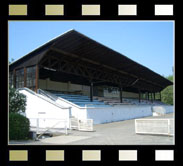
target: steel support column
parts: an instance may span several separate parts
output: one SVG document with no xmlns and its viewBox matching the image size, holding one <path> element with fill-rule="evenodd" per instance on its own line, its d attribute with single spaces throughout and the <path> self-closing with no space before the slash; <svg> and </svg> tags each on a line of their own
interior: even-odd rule
<svg viewBox="0 0 183 166">
<path fill-rule="evenodd" d="M 149 92 L 147 92 L 147 98 L 149 102 Z"/>
<path fill-rule="evenodd" d="M 91 82 L 90 87 L 90 101 L 93 102 L 93 82 Z"/>
<path fill-rule="evenodd" d="M 141 93 L 139 89 L 139 104 L 141 101 Z"/>
<path fill-rule="evenodd" d="M 120 94 L 120 103 L 124 102 L 123 101 L 122 92 L 123 91 L 122 87 L 119 88 Z"/>
</svg>

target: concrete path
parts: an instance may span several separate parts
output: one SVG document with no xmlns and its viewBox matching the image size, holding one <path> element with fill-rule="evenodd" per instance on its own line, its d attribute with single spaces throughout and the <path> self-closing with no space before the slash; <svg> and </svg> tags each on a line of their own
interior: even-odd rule
<svg viewBox="0 0 183 166">
<path fill-rule="evenodd" d="M 69 131 L 69 135 L 65 136 L 65 135 L 54 137 L 42 139 L 39 141 L 27 141 L 19 142 L 11 141 L 10 144 L 16 144 L 37 145 L 52 145 L 56 144 L 61 145 L 173 145 L 174 143 L 174 137 L 169 136 L 151 135 L 140 135 L 135 133 L 135 120 L 133 119 L 134 120 L 130 120 L 115 122 L 111 123 L 94 125 L 94 130 L 96 131 L 91 132 L 77 131 L 75 130 Z M 151 118 L 172 118 L 175 116 L 171 113 L 160 117 L 147 117 L 144 119 Z"/>
</svg>

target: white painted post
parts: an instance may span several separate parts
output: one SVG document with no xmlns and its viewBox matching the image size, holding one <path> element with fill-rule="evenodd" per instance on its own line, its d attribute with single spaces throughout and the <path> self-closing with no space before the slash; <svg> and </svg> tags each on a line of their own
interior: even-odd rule
<svg viewBox="0 0 183 166">
<path fill-rule="evenodd" d="M 65 134 L 67 135 L 68 134 L 67 131 L 67 121 L 65 121 Z"/>
<path fill-rule="evenodd" d="M 37 117 L 36 122 L 36 134 L 38 134 L 39 125 L 38 125 L 39 123 L 39 119 Z"/>
<path fill-rule="evenodd" d="M 91 129 L 93 132 L 93 118 L 91 121 L 92 125 L 91 124 Z"/>
<path fill-rule="evenodd" d="M 69 118 L 69 129 L 71 130 L 72 129 L 71 126 L 71 118 Z"/>
<path fill-rule="evenodd" d="M 137 133 L 137 121 L 136 123 L 137 120 L 135 118 L 135 133 Z"/>
<path fill-rule="evenodd" d="M 72 114 L 71 110 L 72 108 L 73 107 L 69 107 L 69 118 L 71 118 Z"/>
<path fill-rule="evenodd" d="M 168 119 L 168 135 L 170 135 L 170 119 Z"/>
<path fill-rule="evenodd" d="M 79 119 L 77 119 L 78 125 L 78 130 L 80 130 L 80 124 Z"/>
</svg>

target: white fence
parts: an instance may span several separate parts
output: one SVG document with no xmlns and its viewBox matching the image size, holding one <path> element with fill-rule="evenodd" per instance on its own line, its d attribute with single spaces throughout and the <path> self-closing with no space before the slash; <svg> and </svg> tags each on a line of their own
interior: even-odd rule
<svg viewBox="0 0 183 166">
<path fill-rule="evenodd" d="M 174 134 L 174 120 L 172 119 L 135 119 L 135 132 L 138 134 L 153 134 L 164 135 L 168 135 L 173 136 Z"/>
<path fill-rule="evenodd" d="M 67 125 L 68 121 L 64 119 L 47 118 L 29 118 L 30 122 L 30 129 L 31 131 L 35 131 L 37 134 L 52 133 L 62 133 L 66 134 L 68 133 L 67 130 Z"/>
<path fill-rule="evenodd" d="M 74 129 L 82 131 L 93 131 L 93 119 L 84 119 L 70 118 L 70 129 Z"/>
</svg>

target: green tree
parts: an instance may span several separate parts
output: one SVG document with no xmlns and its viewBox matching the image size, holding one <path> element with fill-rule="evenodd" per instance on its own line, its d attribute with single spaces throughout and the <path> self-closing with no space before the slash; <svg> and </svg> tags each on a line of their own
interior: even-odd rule
<svg viewBox="0 0 183 166">
<path fill-rule="evenodd" d="M 10 86 L 9 89 L 9 139 L 12 140 L 23 140 L 28 139 L 28 136 L 30 127 L 30 123 L 28 118 L 27 118 L 23 115 L 21 113 L 25 112 L 26 106 L 26 99 L 25 95 L 24 95 L 20 93 L 14 88 Z"/>
<path fill-rule="evenodd" d="M 14 62 L 14 59 L 12 57 L 10 61 L 9 60 L 9 65 Z"/>
<path fill-rule="evenodd" d="M 25 111 L 26 103 L 26 99 L 25 95 L 22 94 L 18 92 L 15 88 L 11 87 L 9 87 L 9 112 L 14 113 L 26 112 Z"/>
<path fill-rule="evenodd" d="M 173 85 L 171 85 L 167 87 L 161 92 L 162 96 L 162 102 L 166 103 L 167 104 L 173 105 Z M 171 75 L 167 77 L 167 79 L 173 82 L 173 76 Z"/>
</svg>

